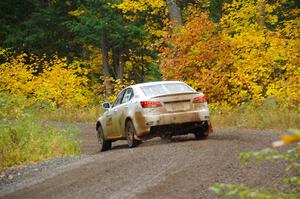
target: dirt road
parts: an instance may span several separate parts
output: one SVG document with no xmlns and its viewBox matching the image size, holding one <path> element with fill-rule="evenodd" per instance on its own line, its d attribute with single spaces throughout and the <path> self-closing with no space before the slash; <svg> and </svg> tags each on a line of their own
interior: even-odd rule
<svg viewBox="0 0 300 199">
<path fill-rule="evenodd" d="M 128 149 L 123 141 L 115 142 L 111 151 L 98 153 L 94 126 L 81 126 L 83 130 L 82 139 L 82 148 L 88 155 L 81 159 L 58 168 L 45 175 L 41 174 L 27 181 L 19 182 L 18 186 L 2 189 L 1 198 L 117 198 L 200 198 L 218 198 L 207 189 L 216 182 L 235 183 L 243 183 L 251 186 L 268 185 L 276 184 L 283 175 L 284 164 L 263 162 L 254 164 L 242 164 L 239 160 L 239 153 L 246 150 L 260 149 L 270 145 L 272 141 L 278 139 L 278 133 L 240 130 L 217 129 L 207 140 L 201 141 L 194 140 L 193 136 L 186 136 L 176 137 L 172 143 L 166 143 L 157 138 L 146 142 L 133 149 Z"/>
</svg>

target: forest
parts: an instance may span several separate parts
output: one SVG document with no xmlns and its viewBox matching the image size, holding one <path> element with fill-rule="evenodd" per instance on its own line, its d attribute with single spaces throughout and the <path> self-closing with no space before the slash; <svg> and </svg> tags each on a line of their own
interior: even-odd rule
<svg viewBox="0 0 300 199">
<path fill-rule="evenodd" d="M 0 154 L 0 169 L 18 164 L 34 162 L 52 157 L 79 154 L 78 132 L 72 128 L 58 129 L 49 125 L 49 121 L 68 122 L 94 122 L 101 113 L 101 104 L 106 101 L 112 102 L 119 91 L 128 85 L 137 83 L 162 80 L 177 80 L 184 81 L 198 91 L 204 92 L 207 97 L 215 126 L 229 126 L 259 129 L 279 129 L 300 128 L 300 1 L 296 0 L 139 0 L 11 0 L 0 2 Z"/>
<path fill-rule="evenodd" d="M 182 80 L 206 94 L 212 107 L 220 106 L 232 108 L 247 104 L 261 105 L 266 99 L 272 98 L 283 107 L 298 107 L 300 100 L 299 85 L 299 52 L 300 48 L 299 35 L 299 2 L 284 0 L 269 1 L 263 0 L 236 1 L 206 0 L 177 1 L 119 0 L 101 0 L 67 1 L 14 0 L 1 2 L 0 55 L 0 91 L 23 97 L 29 100 L 46 102 L 55 107 L 84 107 L 98 104 L 114 94 L 119 87 L 133 83 L 160 80 Z"/>
</svg>

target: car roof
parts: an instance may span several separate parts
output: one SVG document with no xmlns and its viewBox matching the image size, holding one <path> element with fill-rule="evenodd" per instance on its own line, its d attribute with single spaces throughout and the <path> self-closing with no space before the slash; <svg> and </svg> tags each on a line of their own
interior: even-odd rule
<svg viewBox="0 0 300 199">
<path fill-rule="evenodd" d="M 130 88 L 134 89 L 138 93 L 144 96 L 145 96 L 145 95 L 144 91 L 143 93 L 141 87 L 146 86 L 156 85 L 163 84 L 178 83 L 186 85 L 192 89 L 193 91 L 198 92 L 196 91 L 191 87 L 185 83 L 181 81 L 155 81 L 153 82 L 140 83 L 132 85 L 131 85 L 125 88 L 125 89 Z"/>
<path fill-rule="evenodd" d="M 161 84 L 170 83 L 181 83 L 185 84 L 184 82 L 178 81 L 155 81 L 153 82 L 149 82 L 136 84 L 131 86 L 132 87 L 137 87 L 148 86 Z"/>
</svg>

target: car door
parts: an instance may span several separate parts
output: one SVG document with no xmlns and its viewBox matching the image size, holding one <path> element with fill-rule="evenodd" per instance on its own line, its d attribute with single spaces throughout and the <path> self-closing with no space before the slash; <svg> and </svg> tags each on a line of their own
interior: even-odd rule
<svg viewBox="0 0 300 199">
<path fill-rule="evenodd" d="M 131 88 L 127 88 L 124 93 L 124 95 L 122 99 L 121 104 L 117 106 L 112 118 L 113 126 L 115 133 L 116 133 L 115 136 L 120 137 L 124 135 L 125 125 L 125 121 L 128 115 L 128 110 L 129 104 L 133 96 L 133 89 Z"/>
<path fill-rule="evenodd" d="M 113 118 L 116 113 L 117 113 L 118 107 L 121 104 L 123 96 L 124 96 L 125 90 L 124 90 L 122 91 L 121 91 L 112 105 L 111 109 L 109 109 L 105 116 L 106 121 L 107 137 L 110 139 L 116 138 L 118 134 L 116 130 L 113 122 Z"/>
</svg>

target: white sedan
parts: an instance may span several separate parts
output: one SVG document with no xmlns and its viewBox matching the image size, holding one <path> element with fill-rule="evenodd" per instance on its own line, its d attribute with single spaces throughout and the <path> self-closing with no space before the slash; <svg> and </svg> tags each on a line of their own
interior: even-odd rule
<svg viewBox="0 0 300 199">
<path fill-rule="evenodd" d="M 212 130 L 210 122 L 209 112 L 206 97 L 203 93 L 199 93 L 185 83 L 178 81 L 160 81 L 156 82 L 144 83 L 129 86 L 120 92 L 112 105 L 107 102 L 103 103 L 103 107 L 106 111 L 97 121 L 96 127 L 98 140 L 100 145 L 100 151 L 110 150 L 113 141 L 127 139 L 129 147 L 133 147 L 137 146 L 139 142 L 158 136 L 164 139 L 171 139 L 172 136 L 193 133 L 197 139 L 205 139 Z"/>
</svg>

